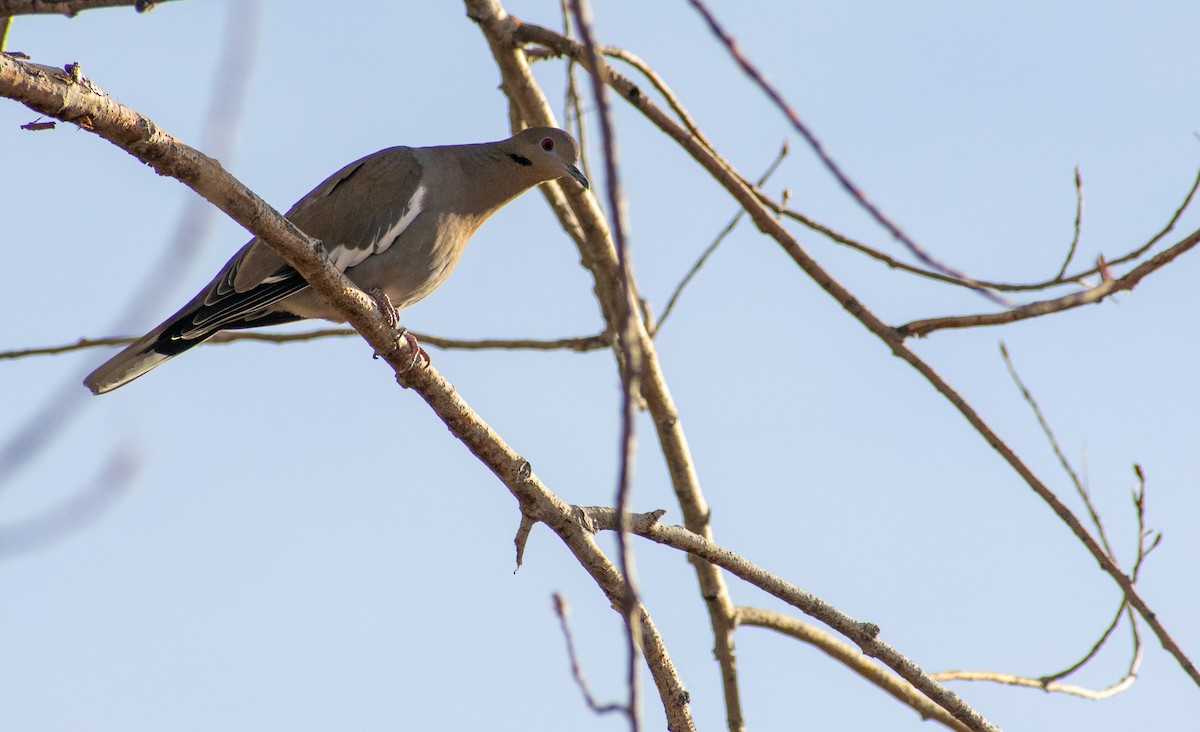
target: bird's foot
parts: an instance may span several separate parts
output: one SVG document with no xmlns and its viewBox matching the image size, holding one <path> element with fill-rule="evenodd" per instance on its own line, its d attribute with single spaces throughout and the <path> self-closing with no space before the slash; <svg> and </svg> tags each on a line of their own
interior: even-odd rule
<svg viewBox="0 0 1200 732">
<path fill-rule="evenodd" d="M 399 323 L 399 311 L 392 303 L 387 295 L 379 287 L 373 287 L 365 292 L 377 305 L 391 328 L 396 328 Z"/>
<path fill-rule="evenodd" d="M 408 371 L 416 366 L 418 362 L 422 361 L 426 364 L 430 364 L 430 357 L 414 335 L 406 328 L 402 328 L 400 332 L 400 339 L 404 340 L 412 354 L 412 360 L 407 367 L 403 369 L 402 374 Z"/>
</svg>

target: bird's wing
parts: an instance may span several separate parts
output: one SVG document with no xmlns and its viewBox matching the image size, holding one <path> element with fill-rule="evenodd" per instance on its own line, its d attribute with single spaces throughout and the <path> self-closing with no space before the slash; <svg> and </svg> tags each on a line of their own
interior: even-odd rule
<svg viewBox="0 0 1200 732">
<path fill-rule="evenodd" d="M 320 184 L 290 209 L 285 216 L 307 234 L 322 241 L 333 265 L 343 272 L 371 256 L 385 251 L 420 214 L 425 206 L 426 189 L 421 183 L 422 168 L 410 148 L 385 149 L 351 163 Z M 305 280 L 265 243 L 255 238 L 233 257 L 202 293 L 177 315 L 178 326 L 171 335 L 186 339 L 202 337 L 222 329 L 269 324 L 263 319 L 272 312 L 272 306 L 307 287 Z"/>
</svg>

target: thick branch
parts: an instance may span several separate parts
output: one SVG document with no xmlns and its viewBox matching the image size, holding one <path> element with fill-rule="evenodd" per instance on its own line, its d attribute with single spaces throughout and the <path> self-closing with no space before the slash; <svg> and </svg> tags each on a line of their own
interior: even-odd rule
<svg viewBox="0 0 1200 732">
<path fill-rule="evenodd" d="M 924 719 L 933 719 L 953 730 L 966 730 L 970 729 L 928 698 L 910 683 L 885 670 L 866 656 L 857 648 L 811 624 L 784 614 L 756 607 L 738 607 L 738 626 L 752 626 L 770 629 L 814 646 L 849 668 L 905 705 L 911 707 Z"/>
<path fill-rule="evenodd" d="M 375 303 L 327 261 L 323 248 L 220 167 L 216 161 L 178 142 L 148 119 L 64 75 L 60 78 L 0 54 L 0 94 L 17 100 L 39 113 L 66 121 L 87 122 L 85 128 L 121 147 L 159 172 L 184 182 L 278 252 L 320 295 L 368 341 L 395 372 L 397 381 L 418 393 L 440 417 L 452 433 L 504 483 L 521 504 L 522 513 L 546 524 L 560 537 L 600 587 L 614 607 L 620 608 L 625 594 L 624 579 L 563 502 L 533 475 L 528 462 L 513 450 L 468 406 L 454 388 L 432 367 L 410 368 L 412 358 L 404 339 L 387 322 Z M 693 730 L 686 694 L 653 621 L 642 608 L 640 620 L 644 653 L 660 690 L 674 731 Z"/>
<path fill-rule="evenodd" d="M 661 450 L 688 529 L 705 537 L 711 536 L 708 507 L 701 490 L 684 432 L 655 348 L 642 319 L 636 317 L 631 321 L 643 358 L 640 388 L 654 422 Z M 608 333 L 620 328 L 621 304 L 624 296 L 615 249 L 604 217 L 593 198 L 575 190 L 545 189 L 565 229 L 572 233 L 580 250 L 582 260 L 595 279 L 594 290 L 602 309 Z M 504 11 L 497 0 L 465 0 L 468 16 L 478 23 L 501 73 L 502 89 L 525 123 L 533 125 L 554 125 L 553 112 L 533 77 L 523 51 L 517 45 L 523 25 Z M 737 688 L 736 661 L 732 639 L 734 606 L 722 577 L 715 567 L 701 561 L 693 561 L 701 596 L 705 599 L 714 636 L 715 655 L 720 665 L 730 732 L 744 729 Z M 581 46 L 573 46 L 580 56 L 584 54 Z"/>
<path fill-rule="evenodd" d="M 664 525 L 658 521 L 663 511 L 628 516 L 630 530 L 640 536 L 700 558 L 724 569 L 825 624 L 852 641 L 866 654 L 878 659 L 910 683 L 923 694 L 972 730 L 999 730 L 953 692 L 941 685 L 915 663 L 889 644 L 879 639 L 879 628 L 872 623 L 858 621 L 824 600 L 792 584 L 728 549 L 689 531 L 685 527 Z M 586 517 L 585 524 L 597 530 L 614 530 L 617 523 L 616 510 L 600 507 L 579 507 L 579 511 Z"/>
<path fill-rule="evenodd" d="M 57 14 L 72 16 L 84 10 L 109 7 L 132 6 L 139 12 L 148 11 L 158 4 L 169 0 L 0 0 L 0 17 L 27 14 Z"/>
<path fill-rule="evenodd" d="M 759 230 L 776 241 L 801 270 L 892 351 L 926 379 L 932 387 L 952 404 L 975 430 L 1070 529 L 1107 574 L 1118 584 L 1131 604 L 1149 625 L 1164 647 L 1177 661 L 1194 683 L 1200 686 L 1200 672 L 1137 591 L 1131 580 L 1091 535 L 1081 521 L 1034 473 L 962 397 L 931 367 L 906 346 L 900 336 L 823 269 L 782 225 L 759 198 L 759 194 L 744 183 L 744 178 L 731 170 L 726 162 L 718 158 L 643 94 L 626 78 L 610 69 L 607 78 L 617 92 L 683 148 L 729 192 L 749 213 Z M 516 29 L 518 39 L 545 45 L 586 65 L 582 50 L 577 43 L 545 28 L 523 24 Z M 1152 270 L 1155 258 L 1138 267 L 1151 266 L 1141 276 Z"/>
</svg>

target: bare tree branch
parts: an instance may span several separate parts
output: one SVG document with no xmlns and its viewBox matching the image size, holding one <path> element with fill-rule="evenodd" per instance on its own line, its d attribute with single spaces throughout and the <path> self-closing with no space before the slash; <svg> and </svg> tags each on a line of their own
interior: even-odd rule
<svg viewBox="0 0 1200 732">
<path fill-rule="evenodd" d="M 1099 700 L 1111 697 L 1128 688 L 1136 680 L 1136 673 L 1132 673 L 1122 678 L 1118 683 L 1100 690 L 1095 690 L 1073 684 L 1069 684 L 1056 681 L 1045 682 L 1041 679 L 991 671 L 979 671 L 955 670 L 930 674 L 939 681 L 961 680 L 976 681 L 989 681 L 1007 685 L 1038 689 L 1043 691 L 1063 693 L 1093 700 Z M 1139 647 L 1138 660 L 1140 661 L 1141 652 Z"/>
<path fill-rule="evenodd" d="M 1112 620 L 1093 645 L 1079 660 L 1059 671 L 1044 675 L 1039 680 L 1046 684 L 1066 678 L 1084 666 L 1098 654 L 1117 627 L 1122 616 L 1127 614 L 1128 604 L 1122 599 Z M 1133 657 L 1138 660 L 1141 656 L 1140 641 L 1135 644 Z M 1135 622 L 1131 615 L 1130 622 Z"/>
<path fill-rule="evenodd" d="M 689 530 L 711 537 L 710 510 L 702 493 L 682 424 L 653 343 L 640 318 L 633 321 L 644 359 L 640 390 L 652 418 L 674 491 Z M 592 198 L 573 190 L 563 191 L 557 187 L 542 187 L 562 225 L 575 240 L 583 262 L 595 279 L 594 290 L 605 318 L 607 330 L 616 331 L 623 289 L 619 284 L 615 251 L 604 218 Z M 523 24 L 508 15 L 496 0 L 465 0 L 468 16 L 479 25 L 500 71 L 503 91 L 528 124 L 553 124 L 553 115 L 530 70 L 524 54 L 518 45 Z M 720 666 L 728 710 L 730 696 L 737 694 L 736 659 L 732 641 L 733 603 L 721 573 L 707 562 L 692 562 L 697 575 L 700 596 L 705 600 L 714 637 L 715 654 Z M 579 62 L 583 55 L 582 45 L 572 43 L 570 57 Z M 673 690 L 659 687 L 660 698 L 671 694 Z M 552 38 L 563 37 L 551 31 Z"/>
<path fill-rule="evenodd" d="M 915 663 L 889 644 L 879 639 L 880 630 L 875 624 L 856 620 L 826 601 L 792 584 L 734 552 L 680 526 L 668 526 L 659 522 L 662 511 L 627 516 L 631 532 L 660 544 L 686 552 L 716 565 L 825 624 L 852 641 L 867 655 L 878 659 L 969 728 L 994 732 L 998 729 L 952 691 L 941 685 Z M 615 510 L 601 507 L 576 507 L 587 517 L 586 524 L 598 530 L 614 530 L 618 522 Z"/>
<path fill-rule="evenodd" d="M 1000 312 L 969 315 L 940 317 L 913 321 L 895 328 L 897 335 L 904 338 L 914 336 L 923 337 L 937 330 L 999 325 L 1072 309 L 1085 305 L 1098 303 L 1110 295 L 1124 291 L 1131 291 L 1147 276 L 1161 269 L 1200 242 L 1200 230 L 1197 230 L 1167 249 L 1142 263 L 1123 276 L 1115 279 L 1106 279 L 1093 287 L 1055 299 L 1038 301 Z"/>
<path fill-rule="evenodd" d="M 75 491 L 68 499 L 30 519 L 0 526 L 0 559 L 42 548 L 75 533 L 95 521 L 117 502 L 130 489 L 141 466 L 137 455 L 126 446 L 113 450 L 105 464 L 96 476 Z"/>
<path fill-rule="evenodd" d="M 846 192 L 874 220 L 915 256 L 929 267 L 955 278 L 994 302 L 1004 305 L 1005 301 L 970 277 L 940 262 L 910 237 L 877 206 L 867 198 L 865 194 L 836 162 L 808 126 L 800 119 L 798 114 L 758 69 L 741 51 L 737 43 L 702 0 L 689 0 L 690 4 L 699 12 L 714 34 L 723 44 L 738 65 L 784 115 Z"/>
<path fill-rule="evenodd" d="M 807 622 L 777 612 L 755 607 L 739 606 L 737 614 L 738 625 L 770 629 L 814 646 L 864 678 L 919 714 L 924 719 L 932 719 L 951 729 L 960 731 L 971 729 L 935 703 L 909 682 L 888 671 L 864 655 L 860 649 Z"/>
<path fill-rule="evenodd" d="M 585 702 L 591 711 L 598 714 L 604 714 L 617 712 L 629 714 L 629 709 L 627 705 L 613 703 L 603 704 L 597 702 L 587 682 L 575 648 L 574 638 L 570 628 L 568 619 L 569 607 L 564 597 L 559 593 L 553 593 L 553 606 L 560 623 L 560 627 L 565 640 L 572 676 L 584 696 Z"/>
<path fill-rule="evenodd" d="M 756 191 L 761 203 L 778 214 L 795 221 L 818 233 L 834 242 L 882 263 L 891 268 L 941 283 L 969 288 L 971 284 L 953 276 L 934 270 L 926 269 L 909 264 L 843 234 L 771 199 L 760 191 Z M 1080 284 L 1087 278 L 1100 274 L 1100 267 L 1094 266 L 1071 274 L 1063 274 L 1055 278 L 1038 282 L 1024 283 L 1010 283 L 979 279 L 976 283 L 990 290 L 1009 293 L 1042 291 L 1056 287 Z M 1127 263 L 1139 258 L 1172 231 L 1183 214 L 1193 201 L 1200 186 L 1199 170 L 1189 190 L 1166 224 L 1147 241 L 1136 248 L 1108 262 L 1109 267 Z"/>
<path fill-rule="evenodd" d="M 727 162 L 713 155 L 644 95 L 627 79 L 610 70 L 609 82 L 618 93 L 679 144 L 721 184 L 749 213 L 760 230 L 775 240 L 806 274 L 896 355 L 924 377 L 936 391 L 949 401 L 971 426 L 1005 461 L 1066 525 L 1104 570 L 1118 585 L 1164 646 L 1194 683 L 1200 686 L 1200 672 L 1134 587 L 1130 578 L 1124 574 L 1068 507 L 1060 501 L 1012 449 L 940 375 L 906 346 L 896 330 L 885 323 L 824 270 L 780 224 L 754 191 L 744 184 L 741 177 L 730 170 Z M 518 24 L 512 31 L 518 40 L 540 43 L 577 59 L 582 57 L 579 45 L 547 29 L 529 24 Z M 1128 275 L 1126 285 L 1131 286 L 1143 276 L 1181 253 L 1199 233 L 1142 264 Z"/>
<path fill-rule="evenodd" d="M 324 299 L 370 343 L 378 356 L 394 370 L 397 382 L 419 394 L 460 441 L 500 479 L 521 504 L 522 513 L 544 523 L 561 538 L 616 609 L 625 601 L 624 579 L 595 543 L 591 535 L 573 519 L 571 509 L 533 475 L 529 463 L 514 451 L 468 406 L 458 393 L 431 365 L 413 369 L 409 343 L 391 326 L 375 301 L 360 290 L 330 263 L 319 242 L 310 238 L 225 171 L 218 162 L 185 145 L 136 112 L 67 78 L 56 78 L 23 62 L 0 55 L 0 95 L 15 99 L 39 113 L 77 124 L 122 148 L 160 173 L 184 182 L 278 252 Z M 654 623 L 644 607 L 638 608 L 642 646 L 673 730 L 694 730 L 686 693 Z"/>
<path fill-rule="evenodd" d="M 660 331 L 663 325 L 673 310 L 682 292 L 699 271 L 721 243 L 734 229 L 739 221 L 745 216 L 745 210 L 740 208 L 728 224 L 721 230 L 677 285 L 667 302 L 653 329 L 655 336 Z M 788 153 L 788 146 L 785 141 L 777 156 L 759 178 L 755 185 L 762 186 L 778 168 Z"/>
<path fill-rule="evenodd" d="M 235 130 L 243 110 L 257 39 L 262 2 L 251 0 L 228 9 L 218 66 L 206 112 L 202 135 L 205 148 L 220 159 L 231 159 L 235 148 Z M 213 222 L 214 209 L 202 200 L 188 197 L 169 242 L 141 285 L 126 291 L 128 302 L 113 329 L 123 330 L 140 321 L 140 314 L 165 299 L 200 252 L 200 244 Z M 88 397 L 79 387 L 80 374 L 73 374 L 46 398 L 25 424 L 16 428 L 9 439 L 0 449 L 0 485 L 4 483 L 52 444 L 56 436 L 64 434 L 63 426 L 80 413 Z M 27 65 L 53 78 L 73 84 L 94 95 L 104 96 L 103 92 L 82 73 L 79 64 L 73 62 L 61 69 L 33 64 Z M 84 117 L 80 124 L 90 124 Z"/>
<path fill-rule="evenodd" d="M 1076 210 L 1073 227 L 1073 236 L 1063 263 L 1053 279 L 1061 281 L 1073 259 L 1079 243 L 1081 231 L 1083 204 L 1082 182 L 1079 167 L 1076 166 L 1074 176 L 1074 186 L 1076 194 Z"/>
<path fill-rule="evenodd" d="M 1102 521 L 1085 484 L 1067 458 L 1040 406 L 1018 373 L 1005 344 L 1001 342 L 1000 351 L 1008 373 L 1021 394 L 1022 398 L 1031 409 L 1052 450 L 1084 504 L 1104 550 L 1115 559 L 1116 554 L 1109 540 Z"/>
<path fill-rule="evenodd" d="M 616 497 L 617 516 L 625 516 L 630 500 L 635 447 L 636 396 L 640 390 L 643 355 L 634 321 L 637 311 L 627 237 L 627 215 L 617 158 L 616 133 L 609 107 L 606 84 L 601 73 L 591 77 L 593 95 L 599 115 L 613 243 L 617 261 L 617 274 L 622 293 L 616 315 L 615 330 L 619 370 L 622 385 L 620 443 Z M 638 676 L 637 609 L 640 605 L 633 557 L 626 524 L 618 521 L 617 548 L 620 569 L 626 578 L 623 617 L 626 625 L 628 706 L 626 711 L 632 732 L 639 732 L 641 726 Z M 593 65 L 597 65 L 599 57 L 591 26 L 590 10 L 585 0 L 570 0 L 571 13 Z"/>
<path fill-rule="evenodd" d="M 71 17 L 85 10 L 111 7 L 132 6 L 139 13 L 153 9 L 156 5 L 170 0 L 0 0 L 0 17 L 30 14 L 59 14 Z"/>
<path fill-rule="evenodd" d="M 423 344 L 447 350 L 569 350 L 582 353 L 611 347 L 611 339 L 605 334 L 548 340 L 534 339 L 463 339 L 447 338 L 412 330 L 408 331 Z M 350 328 L 322 328 L 301 332 L 222 331 L 200 346 L 227 344 L 247 341 L 280 344 L 338 337 L 356 336 L 357 332 Z M 127 345 L 137 340 L 136 335 L 93 339 L 82 338 L 75 342 L 53 346 L 33 347 L 0 351 L 0 360 L 9 360 L 35 356 L 54 355 L 99 347 Z"/>
</svg>

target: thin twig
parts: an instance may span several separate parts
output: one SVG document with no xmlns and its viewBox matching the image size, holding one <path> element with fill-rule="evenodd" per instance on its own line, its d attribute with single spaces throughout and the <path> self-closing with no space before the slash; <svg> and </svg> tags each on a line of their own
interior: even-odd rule
<svg viewBox="0 0 1200 732">
<path fill-rule="evenodd" d="M 1146 481 L 1145 474 L 1141 466 L 1135 463 L 1133 467 L 1138 484 L 1133 493 L 1133 501 L 1135 508 L 1138 533 L 1137 553 L 1131 574 L 1133 581 L 1137 581 L 1141 569 L 1147 557 L 1162 542 L 1162 532 L 1154 532 L 1147 529 L 1145 520 L 1146 510 Z"/>
<path fill-rule="evenodd" d="M 736 609 L 738 626 L 758 627 L 772 630 L 812 645 L 847 667 L 903 704 L 910 707 L 924 719 L 932 719 L 947 727 L 958 731 L 969 730 L 967 726 L 953 717 L 943 708 L 935 704 L 907 680 L 901 678 L 864 655 L 861 650 L 812 624 L 784 614 L 760 608 L 741 606 Z"/>
<path fill-rule="evenodd" d="M 1079 475 L 1071 465 L 1037 401 L 1023 381 L 1015 368 L 1005 343 L 1001 341 L 1000 351 L 1008 373 L 1020 392 L 1023 399 L 1033 412 L 1037 421 L 1060 464 L 1068 476 L 1085 506 L 1091 520 L 1096 529 L 1101 543 L 1108 555 L 1118 564 L 1113 548 L 1107 536 L 1103 523 L 1086 487 Z"/>
<path fill-rule="evenodd" d="M 652 332 L 657 334 L 673 310 L 679 297 L 684 289 L 696 275 L 723 240 L 732 232 L 738 223 L 745 215 L 745 210 L 740 208 L 737 212 L 704 251 L 677 285 L 658 319 Z M 756 182 L 756 186 L 762 186 L 778 168 L 788 153 L 788 145 L 785 141 L 776 157 Z"/>
<path fill-rule="evenodd" d="M 247 93 L 261 14 L 261 0 L 230 5 L 226 18 L 226 28 L 202 133 L 206 151 L 226 161 L 234 156 L 236 137 L 232 131 L 237 129 Z M 202 200 L 189 197 L 169 242 L 143 282 L 129 293 L 124 313 L 116 319 L 114 330 L 126 330 L 136 314 L 163 301 L 199 252 L 199 242 L 214 221 L 214 209 Z M 7 484 L 8 480 L 50 445 L 53 439 L 66 433 L 63 426 L 82 410 L 89 397 L 79 383 L 83 374 L 71 374 L 43 403 L 0 449 L 0 485 Z M 57 79 L 74 90 L 107 98 L 97 87 L 80 74 Z"/>
<path fill-rule="evenodd" d="M 1052 279 L 1061 280 L 1065 274 L 1075 254 L 1080 239 L 1083 204 L 1083 196 L 1080 170 L 1077 165 L 1074 172 L 1074 184 L 1076 195 L 1076 210 L 1073 228 L 1073 237 L 1066 256 L 1061 267 Z"/>
<path fill-rule="evenodd" d="M 938 282 L 963 287 L 971 287 L 970 283 L 944 273 L 911 265 L 832 229 L 771 199 L 760 191 L 755 191 L 760 202 L 778 214 L 800 223 L 834 242 L 856 251 L 889 267 Z M 1012 293 L 1041 291 L 1055 287 L 1079 284 L 1101 272 L 1097 265 L 1087 269 L 1038 282 L 1024 283 L 1001 282 L 979 279 L 974 281 L 989 290 Z M 1147 241 L 1123 255 L 1107 262 L 1110 268 L 1139 258 L 1172 231 L 1183 214 L 1193 201 L 1200 187 L 1200 171 L 1198 171 L 1182 202 L 1173 212 L 1166 224 Z"/>
<path fill-rule="evenodd" d="M 949 316 L 917 320 L 895 327 L 895 333 L 901 337 L 923 337 L 939 330 L 1001 325 L 1072 309 L 1085 305 L 1098 303 L 1111 295 L 1124 291 L 1131 291 L 1147 276 L 1161 269 L 1200 242 L 1200 230 L 1197 230 L 1167 249 L 1138 265 L 1123 276 L 1113 279 L 1105 279 L 1098 284 L 1085 290 L 1054 299 L 1038 301 L 1000 312 L 955 316 Z"/>
<path fill-rule="evenodd" d="M 587 336 L 545 340 L 537 339 L 457 339 L 410 331 L 422 344 L 448 350 L 569 350 L 582 353 L 611 347 L 611 338 L 603 333 Z M 282 333 L 251 331 L 222 331 L 202 345 L 219 345 L 247 341 L 278 344 L 308 341 L 326 338 L 356 336 L 357 332 L 350 328 L 324 328 L 306 331 Z M 130 345 L 139 338 L 133 336 L 88 339 L 82 338 L 73 343 L 51 346 L 16 349 L 0 351 L 0 361 L 34 356 L 53 355 L 99 347 Z"/>
<path fill-rule="evenodd" d="M 766 570 L 738 554 L 682 527 L 663 525 L 659 520 L 663 511 L 621 517 L 628 522 L 633 533 L 660 544 L 680 550 L 718 566 L 830 627 L 856 644 L 867 655 L 878 659 L 917 688 L 921 692 L 971 729 L 995 732 L 999 729 L 953 692 L 940 684 L 914 662 L 889 644 L 879 639 L 880 630 L 875 624 L 856 620 L 828 602 Z M 599 507 L 575 507 L 587 517 L 587 524 L 599 530 L 614 530 L 619 522 L 614 509 Z"/>
<path fill-rule="evenodd" d="M 1006 301 L 969 276 L 940 262 L 920 246 L 883 213 L 847 175 L 790 105 L 760 71 L 742 52 L 736 41 L 724 28 L 702 0 L 687 0 L 700 13 L 714 34 L 723 44 L 738 65 L 784 115 L 846 192 L 864 211 L 916 257 L 928 266 L 955 278 L 993 302 L 1008 307 Z"/>
<path fill-rule="evenodd" d="M 1071 675 L 1088 663 L 1091 659 L 1095 657 L 1107 641 L 1118 625 L 1121 618 L 1127 612 L 1128 604 L 1123 597 L 1112 620 L 1096 641 L 1084 656 L 1080 659 L 1062 670 L 1041 676 L 1039 680 L 1045 685 Z M 1135 658 L 1137 650 L 1135 646 Z"/>
<path fill-rule="evenodd" d="M 773 213 L 730 167 L 727 161 L 713 155 L 644 95 L 638 93 L 629 80 L 609 70 L 609 82 L 618 93 L 681 146 L 748 211 L 759 229 L 777 242 L 807 275 L 892 352 L 916 371 L 955 408 L 988 445 L 992 447 L 1064 524 L 1123 592 L 1163 645 L 1193 682 L 1200 686 L 1200 671 L 1119 567 L 1113 564 L 1102 547 L 1073 512 L 1056 496 L 962 396 L 927 363 L 906 346 L 896 329 L 886 324 L 819 265 L 780 223 Z M 505 30 L 519 41 L 537 42 L 578 58 L 581 52 L 577 44 L 547 29 L 529 24 L 520 24 Z M 1181 252 L 1182 241 L 1174 250 L 1168 250 L 1145 262 L 1126 277 L 1131 277 L 1141 269 L 1138 279 L 1161 264 L 1163 258 L 1173 258 Z"/>
<path fill-rule="evenodd" d="M 1100 700 L 1112 697 L 1130 687 L 1136 679 L 1136 674 L 1127 675 L 1118 682 L 1103 689 L 1095 690 L 1077 685 L 1058 682 L 1043 683 L 1041 679 L 1013 674 L 988 671 L 964 670 L 955 670 L 943 672 L 936 672 L 930 675 L 939 681 L 986 681 L 1007 685 L 1038 689 L 1043 691 L 1067 694 L 1093 700 Z"/>
<path fill-rule="evenodd" d="M 1127 614 L 1128 601 L 1123 597 L 1112 620 L 1097 640 L 1083 657 L 1063 670 L 1042 676 L 1037 679 L 1041 688 L 1047 691 L 1060 691 L 1096 699 L 1112 695 L 1128 687 L 1132 682 L 1143 654 L 1133 615 L 1129 612 L 1134 641 L 1131 665 L 1123 680 L 1103 690 L 1094 691 L 1077 686 L 1057 684 L 1059 680 L 1073 674 L 1096 656 L 1114 632 L 1123 614 Z M 1114 564 L 1119 564 L 1098 512 L 1092 500 L 1085 481 L 1070 464 L 1037 401 L 1016 370 L 1006 345 L 1001 341 L 1000 351 L 1009 374 L 1021 393 L 1023 399 L 1032 410 L 1038 423 L 1057 458 L 1084 503 L 1105 551 Z M 1000 683 L 1029 686 L 1028 678 L 995 672 L 973 671 L 957 677 L 972 680 L 991 680 Z M 1144 559 L 1144 491 L 1135 490 L 1134 499 L 1138 522 L 1137 565 Z M 1134 466 L 1140 485 L 1144 489 L 1144 476 L 1139 466 Z M 1134 584 L 1137 580 L 1137 566 L 1130 577 Z M 943 680 L 952 678 L 944 675 Z"/>
<path fill-rule="evenodd" d="M 614 703 L 602 704 L 597 702 L 584 675 L 582 667 L 579 661 L 568 619 L 569 608 L 565 599 L 561 594 L 556 592 L 552 597 L 555 612 L 560 622 L 560 627 L 565 641 L 573 678 L 583 694 L 585 702 L 591 711 L 598 714 L 604 714 L 616 712 L 624 713 L 626 709 L 624 705 Z"/>
<path fill-rule="evenodd" d="M 661 76 L 651 66 L 638 56 L 629 50 L 617 46 L 605 45 L 600 47 L 603 55 L 620 60 L 634 68 L 646 78 L 656 90 L 660 93 L 670 109 L 675 112 L 680 122 L 703 144 L 715 153 L 715 147 L 703 133 L 681 101 Z"/>
</svg>

